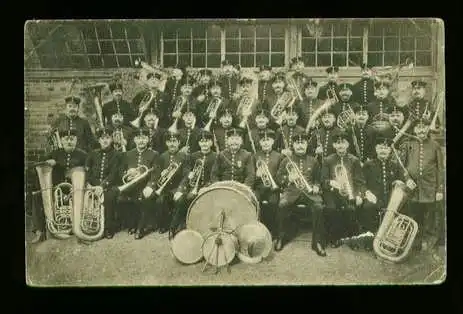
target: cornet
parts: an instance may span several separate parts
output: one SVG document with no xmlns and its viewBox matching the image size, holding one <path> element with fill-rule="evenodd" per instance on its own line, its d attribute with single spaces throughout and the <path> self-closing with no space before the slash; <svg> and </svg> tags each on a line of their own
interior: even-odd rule
<svg viewBox="0 0 463 314">
<path fill-rule="evenodd" d="M 155 192 L 156 195 L 160 196 L 162 192 L 167 185 L 180 167 L 181 163 L 171 162 L 168 167 L 161 172 L 161 175 L 157 183 L 158 188 Z"/>
<path fill-rule="evenodd" d="M 222 102 L 223 101 L 221 97 L 215 97 L 210 103 L 206 111 L 206 114 L 209 114 L 209 117 L 210 119 L 204 128 L 204 130 L 209 131 L 215 118 L 216 118 L 218 110 Z"/>
<path fill-rule="evenodd" d="M 155 97 L 155 93 L 151 90 L 148 90 L 144 97 L 141 101 L 139 105 L 139 112 L 138 117 L 129 123 L 136 128 L 140 128 L 141 122 L 141 118 L 146 110 L 148 110 L 151 104 Z"/>
<path fill-rule="evenodd" d="M 339 98 L 338 97 L 335 89 L 331 86 L 329 86 L 326 92 L 326 99 L 330 101 L 330 102 L 334 104 L 339 102 Z"/>
<path fill-rule="evenodd" d="M 287 92 L 283 92 L 283 93 L 277 100 L 275 104 L 272 108 L 270 112 L 272 118 L 280 125 L 283 121 L 283 115 L 288 105 L 292 98 L 291 94 Z"/>
<path fill-rule="evenodd" d="M 263 184 L 265 187 L 270 188 L 275 191 L 278 187 L 278 186 L 274 180 L 267 165 L 264 160 L 260 159 L 258 159 L 256 163 L 257 172 L 260 172 L 261 176 L 260 175 Z"/>
<path fill-rule="evenodd" d="M 115 149 L 124 152 L 126 152 L 126 145 L 122 143 L 126 142 L 124 135 L 122 130 L 116 130 L 113 134 L 113 138 Z"/>
<path fill-rule="evenodd" d="M 190 182 L 190 186 L 192 186 L 193 187 L 190 193 L 193 195 L 197 195 L 199 187 L 199 183 L 203 172 L 204 170 L 205 156 L 204 158 L 198 159 L 196 161 L 193 169 L 190 174 L 191 177 Z"/>
<path fill-rule="evenodd" d="M 122 179 L 123 184 L 125 184 L 132 181 L 133 180 L 137 177 L 147 172 L 148 170 L 147 166 L 143 165 L 141 165 L 138 167 L 129 169 L 123 176 Z"/>
<path fill-rule="evenodd" d="M 187 101 L 187 99 L 185 96 L 181 95 L 177 100 L 174 107 L 173 112 L 178 114 L 181 115 L 181 112 L 183 108 Z M 176 117 L 173 123 L 169 128 L 169 132 L 173 133 L 177 133 L 178 129 L 178 123 L 179 117 Z"/>
<path fill-rule="evenodd" d="M 238 107 L 237 111 L 237 115 L 241 115 L 242 119 L 239 125 L 239 127 L 244 129 L 246 127 L 247 121 L 248 118 L 251 113 L 251 109 L 254 102 L 254 99 L 251 97 L 246 95 L 245 97 L 244 95 Z"/>
<path fill-rule="evenodd" d="M 308 183 L 303 175 L 303 174 L 298 167 L 291 158 L 288 157 L 288 162 L 285 166 L 288 174 L 288 177 L 295 177 L 296 179 L 289 183 L 293 183 L 296 187 L 298 189 L 307 195 L 312 193 L 313 191 L 313 187 Z"/>
<path fill-rule="evenodd" d="M 141 165 L 140 167 L 134 168 L 136 173 L 133 175 L 134 174 L 129 175 L 129 171 L 122 177 L 123 185 L 119 186 L 118 189 L 121 193 L 132 187 L 143 179 L 155 169 L 154 167 L 148 169 L 145 165 Z"/>
<path fill-rule="evenodd" d="M 348 177 L 348 173 L 346 168 L 343 163 L 342 159 L 341 158 L 341 163 L 336 165 L 334 170 L 335 176 L 335 180 L 338 184 L 339 185 L 339 189 L 338 189 L 341 196 L 348 197 L 349 201 L 354 199 L 353 191 Z"/>
<path fill-rule="evenodd" d="M 294 93 L 297 98 L 301 101 L 303 101 L 303 98 L 301 92 L 300 92 L 297 84 L 292 76 L 291 76 L 287 78 L 288 87 L 289 85 L 293 94 Z"/>
</svg>

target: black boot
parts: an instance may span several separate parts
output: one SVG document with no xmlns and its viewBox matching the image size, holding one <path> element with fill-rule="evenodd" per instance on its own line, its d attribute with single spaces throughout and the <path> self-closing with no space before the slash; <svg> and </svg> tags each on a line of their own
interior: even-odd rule
<svg viewBox="0 0 463 314">
<path fill-rule="evenodd" d="M 142 229 L 140 229 L 136 231 L 134 237 L 134 239 L 138 240 L 143 238 L 145 234 L 144 230 Z"/>
<path fill-rule="evenodd" d="M 277 237 L 274 243 L 274 247 L 275 251 L 279 252 L 280 251 L 282 250 L 284 245 L 283 241 L 283 237 L 282 236 L 278 236 L 280 237 Z"/>
<path fill-rule="evenodd" d="M 112 239 L 114 236 L 114 232 L 111 230 L 106 230 L 105 233 L 105 237 L 108 239 Z"/>
<path fill-rule="evenodd" d="M 314 244 L 316 245 L 312 245 L 312 250 L 314 250 L 318 256 L 325 257 L 327 255 L 324 246 L 319 243 Z"/>
</svg>

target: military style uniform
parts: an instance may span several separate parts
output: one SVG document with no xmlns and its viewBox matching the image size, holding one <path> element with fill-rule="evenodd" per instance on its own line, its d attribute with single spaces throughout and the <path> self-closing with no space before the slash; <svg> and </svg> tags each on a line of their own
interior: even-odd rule
<svg viewBox="0 0 463 314">
<path fill-rule="evenodd" d="M 134 111 L 130 103 L 123 99 L 119 102 L 116 100 L 112 100 L 105 104 L 102 109 L 103 117 L 106 124 L 111 124 L 112 116 L 117 113 L 123 115 L 123 124 L 129 126 L 131 121 L 133 121 L 137 116 L 137 112 Z"/>
<path fill-rule="evenodd" d="M 88 152 L 93 149 L 97 146 L 97 142 L 92 132 L 89 122 L 84 118 L 77 116 L 72 118 L 65 115 L 60 115 L 57 119 L 52 125 L 52 129 L 56 129 L 60 132 L 64 132 L 74 128 L 77 138 L 77 142 L 76 147 Z"/>
<path fill-rule="evenodd" d="M 339 131 L 338 127 L 334 126 L 330 128 L 325 128 L 323 125 L 317 129 L 313 131 L 313 135 L 311 137 L 309 141 L 308 150 L 309 154 L 314 155 L 317 148 L 320 143 L 323 149 L 322 157 L 325 158 L 336 152 L 333 147 L 333 139 L 332 134 Z M 317 138 L 318 138 L 320 142 L 319 144 Z"/>
<path fill-rule="evenodd" d="M 300 72 L 294 72 L 291 76 L 295 82 L 298 89 L 301 94 L 302 96 L 303 94 L 303 88 L 305 84 L 309 79 L 306 75 Z"/>
<path fill-rule="evenodd" d="M 248 108 L 244 108 L 244 106 L 240 106 L 241 103 L 244 97 L 250 97 L 246 95 L 242 95 L 240 98 L 233 101 L 231 101 L 231 108 L 233 111 L 233 123 L 235 127 L 238 127 L 241 122 L 243 118 L 242 111 Z M 250 109 L 251 113 L 247 120 L 248 123 L 250 128 L 256 127 L 255 126 L 255 117 L 257 114 L 258 104 L 259 106 L 258 102 L 255 98 Z"/>
<path fill-rule="evenodd" d="M 167 100 L 167 97 L 165 93 L 157 89 L 153 90 L 155 95 L 154 98 L 150 104 L 148 109 L 152 108 L 158 112 L 159 121 L 159 125 L 161 128 L 165 128 L 169 127 L 169 121 L 170 123 L 169 115 L 171 106 Z M 143 90 L 135 95 L 132 102 L 132 106 L 138 109 L 140 104 L 145 97 L 149 97 L 149 90 Z"/>
<path fill-rule="evenodd" d="M 198 144 L 198 142 L 200 134 L 200 129 L 196 127 L 192 128 L 192 129 L 185 127 L 179 130 L 180 143 L 180 147 L 188 146 L 189 148 L 188 153 L 192 153 L 197 152 L 200 148 Z"/>
<path fill-rule="evenodd" d="M 276 105 L 277 101 L 281 98 L 283 94 L 289 94 L 288 90 L 283 92 L 283 93 L 279 94 L 275 92 L 274 92 L 270 95 L 268 95 L 264 102 L 261 104 L 261 108 L 269 112 L 271 112 L 272 108 Z M 273 118 L 274 117 L 270 117 L 270 122 L 269 126 L 270 128 L 275 129 L 279 126 Z M 297 100 L 296 100 L 294 104 L 295 111 L 299 113 L 299 117 L 301 117 L 300 106 Z"/>
<path fill-rule="evenodd" d="M 281 151 L 282 150 L 286 148 L 285 143 L 286 140 L 289 147 L 287 148 L 292 149 L 292 140 L 294 135 L 299 134 L 305 132 L 305 128 L 302 127 L 296 124 L 295 126 L 291 126 L 285 125 L 276 131 L 276 145 L 277 149 Z"/>
<path fill-rule="evenodd" d="M 259 80 L 258 83 L 258 97 L 260 104 L 264 104 L 266 101 L 268 97 L 274 97 L 274 91 L 272 87 L 272 83 L 271 80 Z"/>
<path fill-rule="evenodd" d="M 116 126 L 112 125 L 113 142 L 114 148 L 118 151 L 122 152 L 122 146 L 117 144 L 117 140 L 116 137 L 118 133 L 122 133 L 123 136 L 127 143 L 126 146 L 126 151 L 130 150 L 130 149 L 134 148 L 135 145 L 133 141 L 134 134 L 136 130 L 132 126 L 124 125 L 118 125 Z"/>
<path fill-rule="evenodd" d="M 367 110 L 368 110 L 371 119 L 378 115 L 388 114 L 391 110 L 391 108 L 396 104 L 391 102 L 391 100 L 387 98 L 383 99 L 377 98 L 377 99 L 368 104 Z"/>
<path fill-rule="evenodd" d="M 211 97 L 209 100 L 200 106 L 197 106 L 195 114 L 197 118 L 197 126 L 201 128 L 204 128 L 209 121 L 210 119 L 209 114 L 211 113 L 207 112 L 208 108 L 212 101 L 214 101 L 214 97 Z M 217 110 L 217 118 L 212 122 L 212 126 L 213 126 L 217 125 L 217 121 L 219 117 L 219 113 L 225 108 L 229 108 L 231 109 L 231 104 L 229 100 L 223 97 L 219 97 L 221 98 L 221 102 L 218 109 Z M 229 111 L 233 112 L 233 110 Z"/>
<path fill-rule="evenodd" d="M 237 92 L 238 85 L 239 81 L 239 78 L 235 75 L 227 76 L 223 75 L 225 76 L 220 77 L 220 84 L 222 88 L 222 93 L 223 97 L 229 100 L 231 100 L 233 96 L 233 94 Z"/>
<path fill-rule="evenodd" d="M 328 92 L 329 94 L 331 99 L 334 99 L 334 95 L 336 95 L 338 98 L 339 100 L 339 85 L 335 82 L 330 82 L 320 87 L 317 98 L 320 100 L 321 100 L 325 101 L 327 98 Z"/>
<path fill-rule="evenodd" d="M 192 95 L 188 95 L 186 103 L 183 106 L 181 110 L 181 116 L 187 112 L 191 112 L 196 113 L 198 109 L 197 105 L 197 101 Z M 170 107 L 170 111 L 169 119 L 171 125 L 175 120 L 175 118 L 171 115 L 173 115 L 173 111 L 176 103 L 182 96 L 178 96 L 173 103 L 171 109 Z M 178 127 L 180 128 L 184 127 L 184 122 L 182 118 L 179 118 L 178 123 Z"/>
<path fill-rule="evenodd" d="M 180 80 L 175 79 L 177 78 L 172 78 L 172 77 L 167 80 L 164 91 L 166 95 L 166 102 L 168 102 L 173 108 L 174 104 L 174 100 L 178 97 L 177 96 L 181 94 L 181 87 L 184 83 L 186 79 L 185 78 L 185 73 Z"/>
<path fill-rule="evenodd" d="M 357 124 L 354 128 L 355 136 L 356 136 L 360 154 L 358 157 L 354 145 L 350 145 L 349 148 L 350 153 L 351 153 L 360 159 L 363 164 L 367 159 L 372 159 L 375 151 L 374 144 L 375 133 L 371 126 L 365 125 L 365 126 Z M 352 130 L 348 130 L 349 138 L 353 138 L 352 134 Z M 353 139 L 348 142 L 353 143 Z"/>
<path fill-rule="evenodd" d="M 262 133 L 271 129 L 267 127 L 268 128 L 261 129 L 257 127 L 250 129 L 250 133 L 252 137 L 256 150 L 258 150 L 259 144 L 259 142 L 261 138 Z M 244 149 L 245 149 L 250 152 L 254 151 L 252 149 L 251 139 L 250 141 L 248 134 L 246 132 L 246 135 L 244 143 Z"/>
<path fill-rule="evenodd" d="M 375 83 L 373 79 L 369 78 L 362 78 L 357 82 L 355 83 L 353 87 L 353 91 L 352 100 L 355 102 L 365 106 L 374 101 L 375 100 L 374 91 L 374 85 Z"/>
<path fill-rule="evenodd" d="M 298 103 L 298 107 L 297 105 L 296 110 L 300 115 L 299 116 L 298 123 L 301 127 L 306 128 L 309 121 L 315 111 L 316 110 L 324 103 L 318 99 L 304 97 L 303 101 Z"/>
</svg>

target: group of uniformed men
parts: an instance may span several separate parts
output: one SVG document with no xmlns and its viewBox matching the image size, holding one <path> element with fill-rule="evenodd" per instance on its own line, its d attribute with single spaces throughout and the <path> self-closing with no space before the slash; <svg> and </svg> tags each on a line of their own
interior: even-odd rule
<svg viewBox="0 0 463 314">
<path fill-rule="evenodd" d="M 54 167 L 54 185 L 66 180 L 65 171 L 80 164 L 86 167 L 88 184 L 105 189 L 105 237 L 110 238 L 124 226 L 137 239 L 142 239 L 151 229 L 172 235 L 185 227 L 186 212 L 193 198 L 191 172 L 198 158 L 204 160 L 204 169 L 198 183 L 200 189 L 218 181 L 231 180 L 243 183 L 253 190 L 261 204 L 262 220 L 273 234 L 275 251 L 281 250 L 288 241 L 289 217 L 295 205 L 303 204 L 312 211 L 313 232 L 312 249 L 320 256 L 326 256 L 325 248 L 340 246 L 340 239 L 366 231 L 376 232 L 383 212 L 388 204 L 394 180 L 401 180 L 414 190 L 404 211 L 419 223 L 419 233 L 413 247 L 418 250 L 437 247 L 441 221 L 436 204 L 443 199 L 443 166 L 441 148 L 429 135 L 429 126 L 434 115 L 433 106 L 426 98 L 426 83 L 420 79 L 412 82 L 412 101 L 405 106 L 399 106 L 391 95 L 391 82 L 387 77 L 375 81 L 370 65 L 362 64 L 360 80 L 356 84 L 338 83 L 339 68 L 334 66 L 327 69 L 328 84 L 321 86 L 301 72 L 305 64 L 299 56 L 291 60 L 291 76 L 293 84 L 288 84 L 288 73 L 273 73 L 270 66 L 260 66 L 257 99 L 243 105 L 244 99 L 250 95 L 253 80 L 236 74 L 236 67 L 225 59 L 220 77 L 214 79 L 210 70 L 202 69 L 196 82 L 181 64 L 176 66 L 163 91 L 159 89 L 161 76 L 155 72 L 147 76 L 146 89 L 135 96 L 132 104 L 123 99 L 123 85 L 115 81 L 109 85 L 115 99 L 103 106 L 103 115 L 106 125 L 93 134 L 87 120 L 78 116 L 81 99 L 75 96 L 66 97 L 65 114 L 54 123 L 53 130 L 59 131 L 63 147 L 52 152 L 45 160 Z M 122 177 L 141 165 L 155 169 L 152 174 L 127 193 L 116 193 Z M 172 162 L 181 165 L 159 195 L 153 192 L 159 188 L 157 182 Z M 340 128 L 337 122 L 342 112 L 349 108 L 355 113 L 355 125 L 351 128 Z M 284 120 L 272 116 L 272 108 L 288 94 L 294 95 L 284 107 Z M 255 166 L 258 160 L 264 161 L 277 186 L 263 185 L 262 170 Z M 301 189 L 294 184 L 300 179 L 294 172 L 288 173 L 287 162 L 296 165 L 311 189 Z M 347 193 L 342 193 L 336 168 L 340 163 L 347 172 Z M 398 143 L 391 142 L 411 114 L 416 118 Z M 43 239 L 44 223 L 36 212 L 36 241 Z M 155 94 L 148 108 L 137 108 L 149 92 Z M 398 145 L 404 170 L 391 152 L 392 144 Z M 385 131 L 377 132 L 373 125 L 382 121 L 389 126 Z M 129 123 L 140 115 L 142 123 L 138 129 Z M 217 112 L 211 112 L 211 103 L 219 99 L 220 103 Z M 177 132 L 168 131 L 176 119 L 180 123 Z M 327 99 L 333 101 L 332 105 L 320 111 Z M 184 103 L 180 110 L 173 111 L 179 100 Z M 203 129 L 212 118 L 212 129 Z"/>
</svg>

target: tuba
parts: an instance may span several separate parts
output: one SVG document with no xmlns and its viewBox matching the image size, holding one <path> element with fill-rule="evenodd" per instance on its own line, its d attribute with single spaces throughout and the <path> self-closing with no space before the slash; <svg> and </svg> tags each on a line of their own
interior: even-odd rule
<svg viewBox="0 0 463 314">
<path fill-rule="evenodd" d="M 75 188 L 72 184 L 65 182 L 58 184 L 54 189 L 52 182 L 52 173 L 53 169 L 51 166 L 44 164 L 36 166 L 42 197 L 43 205 L 46 221 L 47 228 L 53 236 L 59 239 L 64 239 L 69 238 L 73 228 L 73 219 L 71 214 L 72 208 L 74 202 L 73 197 L 73 191 Z"/>
<path fill-rule="evenodd" d="M 261 173 L 261 179 L 264 186 L 273 190 L 276 190 L 278 187 L 271 174 L 267 164 L 266 164 L 264 160 L 260 159 L 256 160 L 256 165 L 257 171 Z"/>
<path fill-rule="evenodd" d="M 241 100 L 238 106 L 237 113 L 237 115 L 241 115 L 242 119 L 239 125 L 239 127 L 244 129 L 247 123 L 248 118 L 251 113 L 251 108 L 254 102 L 253 98 L 247 95 L 245 95 Z"/>
<path fill-rule="evenodd" d="M 291 100 L 292 99 L 292 95 L 291 94 L 287 92 L 283 92 L 283 93 L 277 100 L 275 104 L 272 108 L 270 112 L 271 116 L 274 120 L 280 122 L 277 124 L 281 124 L 283 121 L 283 115 L 285 111 L 287 106 Z"/>
<path fill-rule="evenodd" d="M 193 195 L 197 195 L 198 194 L 199 184 L 203 171 L 204 171 L 205 157 L 204 158 L 198 159 L 196 161 L 193 170 L 190 172 L 189 177 L 190 181 L 190 185 L 192 188 L 191 194 Z"/>
<path fill-rule="evenodd" d="M 133 127 L 138 128 L 140 128 L 141 124 L 141 118 L 145 111 L 149 109 L 150 105 L 154 99 L 155 95 L 154 91 L 150 90 L 149 89 L 141 101 L 139 105 L 139 113 L 136 119 L 132 120 L 130 123 Z"/>
<path fill-rule="evenodd" d="M 182 163 L 171 162 L 168 167 L 161 172 L 161 175 L 157 183 L 158 189 L 154 192 L 159 196 L 175 174 L 180 167 Z"/>
<path fill-rule="evenodd" d="M 353 200 L 354 198 L 352 187 L 350 183 L 347 170 L 343 163 L 342 158 L 341 159 L 341 163 L 336 165 L 334 171 L 335 176 L 335 180 L 338 184 L 339 185 L 339 189 L 338 189 L 341 196 L 347 197 L 349 200 Z"/>
<path fill-rule="evenodd" d="M 130 174 L 130 176 L 128 171 L 122 178 L 123 184 L 117 188 L 121 193 L 127 190 L 139 182 L 155 169 L 154 167 L 149 169 L 144 165 L 141 165 L 140 167 L 134 168 L 136 173 L 134 174 Z"/>
<path fill-rule="evenodd" d="M 304 194 L 309 194 L 313 192 L 313 189 L 306 180 L 302 173 L 298 167 L 291 158 L 288 157 L 288 162 L 285 167 L 288 174 L 288 177 L 296 177 L 296 180 L 289 182 L 294 184 L 295 185 L 297 189 L 301 190 Z"/>
<path fill-rule="evenodd" d="M 173 111 L 173 113 L 177 113 L 181 114 L 181 112 L 184 106 L 187 101 L 187 98 L 182 95 L 176 100 L 176 102 Z M 169 132 L 173 133 L 177 133 L 178 129 L 178 123 L 179 117 L 177 117 L 173 123 L 169 128 Z"/>
<path fill-rule="evenodd" d="M 74 222 L 73 227 L 73 231 L 77 238 L 86 241 L 95 241 L 102 238 L 104 231 L 104 201 L 103 189 L 99 186 L 95 186 L 87 188 L 85 186 L 85 176 L 86 176 L 84 167 L 78 167 L 71 169 L 71 179 L 73 183 L 73 216 Z"/>
<path fill-rule="evenodd" d="M 204 128 L 204 130 L 209 131 L 215 118 L 216 118 L 218 109 L 219 109 L 222 102 L 223 101 L 221 97 L 215 97 L 209 104 L 209 105 L 206 111 L 206 114 L 209 114 L 209 117 L 210 119 Z"/>
<path fill-rule="evenodd" d="M 385 214 L 380 226 L 373 241 L 373 247 L 376 254 L 382 258 L 394 262 L 400 262 L 406 258 L 412 246 L 414 240 L 418 231 L 418 225 L 415 220 L 405 215 L 398 213 L 399 210 L 405 202 L 407 195 L 407 188 L 403 182 L 399 181 L 395 181 L 393 184 L 393 188 Z"/>
</svg>

